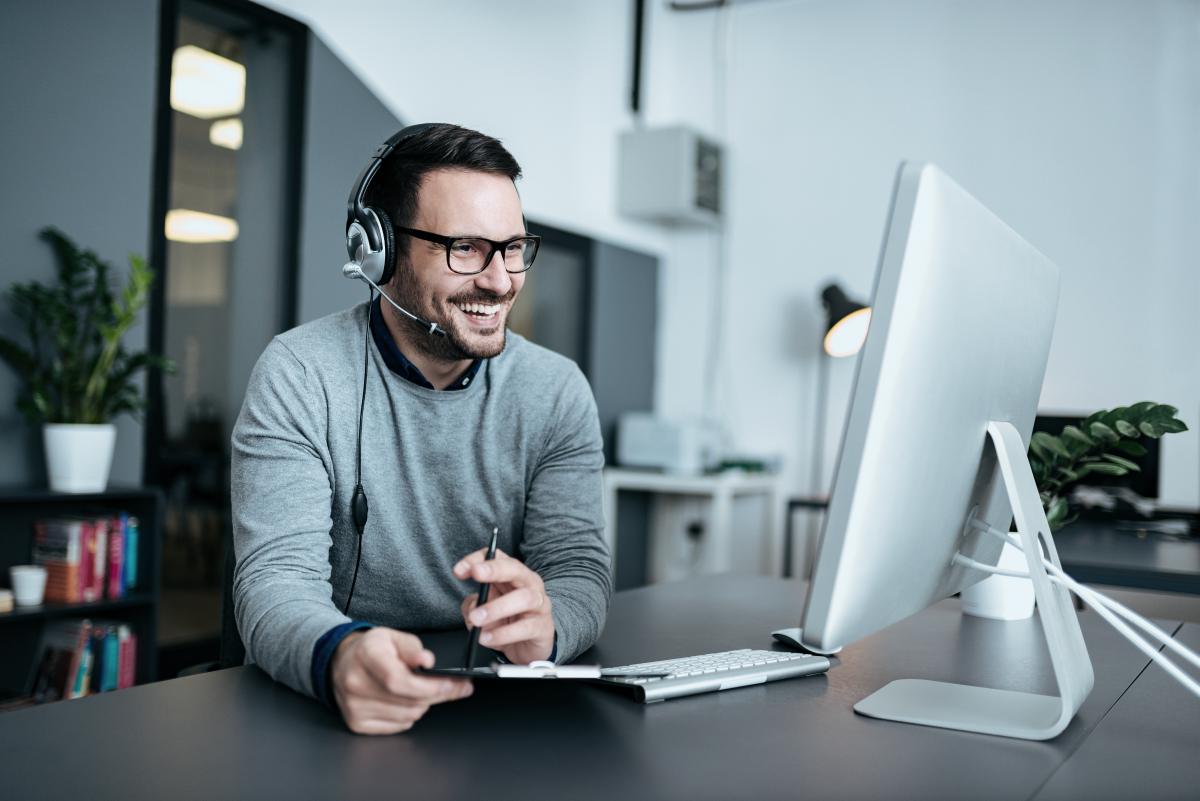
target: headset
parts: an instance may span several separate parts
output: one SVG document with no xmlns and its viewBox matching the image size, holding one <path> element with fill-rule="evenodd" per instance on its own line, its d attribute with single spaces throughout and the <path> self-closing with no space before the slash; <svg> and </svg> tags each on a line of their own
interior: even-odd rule
<svg viewBox="0 0 1200 801">
<path fill-rule="evenodd" d="M 393 225 L 387 214 L 376 208 L 365 204 L 365 197 L 370 184 L 385 160 L 398 145 L 440 124 L 422 123 L 405 127 L 391 137 L 375 151 L 370 161 L 359 174 L 351 190 L 347 204 L 346 245 L 349 260 L 342 268 L 342 276 L 369 283 L 371 293 L 364 344 L 364 369 L 357 424 L 356 481 L 350 508 L 358 539 L 354 572 L 343 613 L 347 615 L 355 588 L 362 554 L 362 540 L 369 513 L 369 504 L 361 479 L 363 416 L 370 358 L 369 347 L 374 296 L 375 290 L 403 315 L 420 325 L 431 336 L 445 337 L 445 331 L 434 322 L 426 320 L 403 308 L 380 288 L 391 280 L 395 272 L 396 248 Z"/>
</svg>

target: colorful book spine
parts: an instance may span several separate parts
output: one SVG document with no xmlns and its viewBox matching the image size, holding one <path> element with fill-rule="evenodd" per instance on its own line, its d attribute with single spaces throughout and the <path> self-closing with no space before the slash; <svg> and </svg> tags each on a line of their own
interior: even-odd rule
<svg viewBox="0 0 1200 801">
<path fill-rule="evenodd" d="M 136 679 L 137 638 L 128 625 L 123 624 L 118 627 L 118 651 L 120 664 L 118 674 L 118 689 L 123 689 L 134 686 Z"/>
<path fill-rule="evenodd" d="M 81 697 L 87 693 L 88 685 L 92 663 L 91 638 L 91 622 L 87 619 L 78 622 L 78 635 L 70 671 L 70 683 L 65 697 L 73 699 Z"/>
<path fill-rule="evenodd" d="M 102 691 L 102 677 L 106 667 L 107 653 L 104 645 L 108 634 L 106 626 L 94 622 L 90 645 L 93 656 L 93 668 L 88 685 L 88 694 L 94 694 Z"/>
<path fill-rule="evenodd" d="M 43 634 L 41 653 L 33 694 L 38 703 L 72 698 L 82 672 L 86 674 L 85 654 L 91 628 L 88 620 L 61 620 L 48 623 Z"/>
<path fill-rule="evenodd" d="M 46 601 L 57 603 L 74 603 L 82 600 L 84 559 L 83 520 L 65 519 L 38 520 L 35 524 L 35 533 L 33 553 L 33 562 L 47 568 Z"/>
<path fill-rule="evenodd" d="M 91 590 L 96 561 L 95 552 L 96 545 L 95 538 L 95 530 L 90 521 L 81 521 L 81 532 L 80 536 L 82 549 L 79 580 L 78 600 L 83 602 L 96 601 L 96 598 L 91 597 Z"/>
<path fill-rule="evenodd" d="M 100 601 L 104 596 L 108 562 L 108 521 L 104 519 L 96 519 L 91 521 L 93 533 L 93 546 L 90 551 L 92 558 L 92 570 L 87 590 L 84 595 L 86 601 Z"/>
<path fill-rule="evenodd" d="M 137 517 L 130 516 L 125 519 L 125 540 L 124 544 L 125 556 L 124 564 L 125 568 L 125 577 L 124 584 L 127 591 L 136 587 L 138 582 L 138 556 L 139 522 Z"/>
<path fill-rule="evenodd" d="M 124 515 L 120 515 L 110 520 L 108 542 L 107 581 L 107 597 L 111 599 L 117 599 L 124 596 L 124 582 L 125 532 L 123 523 Z"/>
<path fill-rule="evenodd" d="M 101 674 L 100 688 L 102 692 L 115 690 L 119 688 L 120 665 L 120 655 L 118 627 L 114 625 L 107 626 L 104 642 L 104 668 Z"/>
</svg>

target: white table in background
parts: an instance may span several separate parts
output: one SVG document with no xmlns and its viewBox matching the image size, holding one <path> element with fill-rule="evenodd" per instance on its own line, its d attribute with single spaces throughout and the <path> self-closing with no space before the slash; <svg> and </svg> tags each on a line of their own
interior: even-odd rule
<svg viewBox="0 0 1200 801">
<path fill-rule="evenodd" d="M 728 572 L 733 564 L 732 551 L 738 534 L 733 529 L 734 499 L 741 496 L 764 495 L 767 506 L 767 542 L 768 555 L 766 569 L 771 575 L 778 576 L 782 570 L 782 509 L 780 505 L 779 478 L 776 474 L 730 470 L 718 473 L 695 475 L 679 475 L 653 471 L 616 468 L 604 469 L 603 511 L 606 525 L 605 538 L 610 550 L 612 566 L 615 572 L 617 544 L 617 496 L 621 491 L 638 491 L 666 495 L 691 495 L 709 499 L 713 505 L 710 517 L 711 538 L 702 570 L 706 575 Z"/>
</svg>

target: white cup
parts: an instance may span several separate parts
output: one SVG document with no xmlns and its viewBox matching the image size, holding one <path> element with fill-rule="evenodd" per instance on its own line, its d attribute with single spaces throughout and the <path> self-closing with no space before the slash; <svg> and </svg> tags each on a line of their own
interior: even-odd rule
<svg viewBox="0 0 1200 801">
<path fill-rule="evenodd" d="M 10 578 L 15 602 L 18 606 L 37 606 L 42 604 L 44 596 L 47 575 L 45 567 L 38 565 L 22 565 L 9 567 Z"/>
</svg>

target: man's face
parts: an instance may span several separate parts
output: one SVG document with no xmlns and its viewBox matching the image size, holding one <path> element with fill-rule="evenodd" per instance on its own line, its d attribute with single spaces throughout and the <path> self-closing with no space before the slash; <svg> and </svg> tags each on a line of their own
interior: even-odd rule
<svg viewBox="0 0 1200 801">
<path fill-rule="evenodd" d="M 397 233 L 398 242 L 407 239 L 407 259 L 401 255 L 391 287 L 400 305 L 437 324 L 447 332 L 445 337 L 415 335 L 410 340 L 430 357 L 449 361 L 488 358 L 498 355 L 504 349 L 506 321 L 512 304 L 524 283 L 525 273 L 509 274 L 498 252 L 480 273 L 465 276 L 449 270 L 444 246 Z M 520 202 L 512 180 L 502 175 L 457 169 L 438 169 L 426 174 L 419 190 L 417 213 L 411 228 L 446 236 L 476 236 L 501 242 L 525 234 Z"/>
</svg>

